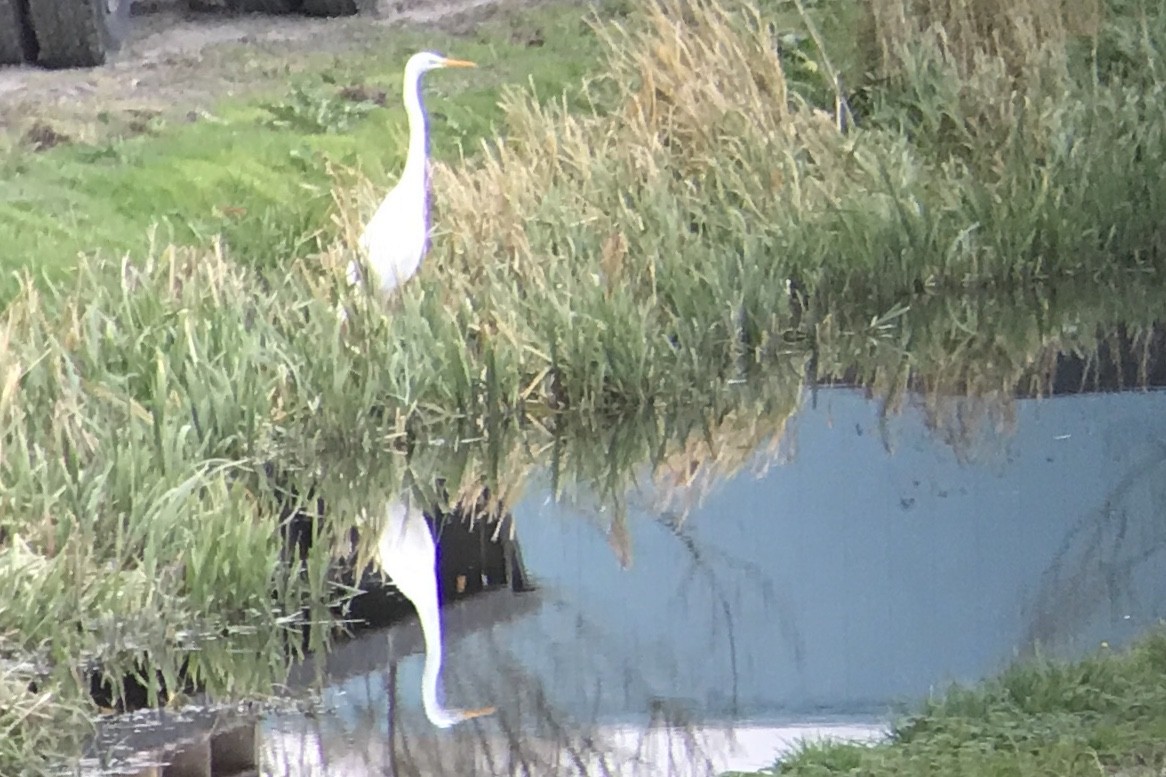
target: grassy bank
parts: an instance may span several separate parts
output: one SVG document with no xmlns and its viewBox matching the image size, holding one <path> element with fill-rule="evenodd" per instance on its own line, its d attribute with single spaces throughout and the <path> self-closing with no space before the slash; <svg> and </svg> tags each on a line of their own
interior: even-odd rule
<svg viewBox="0 0 1166 777">
<path fill-rule="evenodd" d="M 360 31 L 339 51 L 294 44 L 270 47 L 220 44 L 204 54 L 205 79 L 238 96 L 201 105 L 158 108 L 93 106 L 89 112 L 49 105 L 9 119 L 0 133 L 0 299 L 7 303 L 17 290 L 11 273 L 26 268 L 50 283 L 69 279 L 81 254 L 97 254 L 116 264 L 124 253 L 141 258 L 148 243 L 204 246 L 221 234 L 236 260 L 252 266 L 276 267 L 319 250 L 332 203 L 326 161 L 357 165 L 382 188 L 394 178 L 402 163 L 407 134 L 400 95 L 400 74 L 405 60 L 415 50 L 435 48 L 479 61 L 482 67 L 471 76 L 447 72 L 427 81 L 435 156 L 455 158 L 459 144 L 472 148 L 497 131 L 499 88 L 532 84 L 547 92 L 577 91 L 578 79 L 598 62 L 600 48 L 577 7 L 551 3 L 528 9 L 503 10 L 466 29 L 447 31 L 440 28 L 373 28 Z"/>
<path fill-rule="evenodd" d="M 927 703 L 922 710 L 894 727 L 887 742 L 877 745 L 809 744 L 771 769 L 757 774 L 808 775 L 859 774 L 874 776 L 923 774 L 996 775 L 1080 775 L 1117 774 L 1138 777 L 1159 774 L 1166 760 L 1166 636 L 1158 632 L 1119 654 L 1106 650 L 1078 662 L 1032 661 L 1017 665 L 997 678 L 973 687 L 955 688 Z"/>
<path fill-rule="evenodd" d="M 979 404 L 987 418 L 1007 417 L 1017 385 L 1040 391 L 1063 349 L 1096 355 L 1117 326 L 1148 342 L 1163 319 L 1161 207 L 1164 201 L 1163 16 L 1153 8 L 1112 2 L 1096 26 L 1058 16 L 1031 0 L 1016 16 L 1061 22 L 984 30 L 961 16 L 934 20 L 889 0 L 797 7 L 660 0 L 587 38 L 577 11 L 541 10 L 543 46 L 490 38 L 449 40 L 449 48 L 494 66 L 493 74 L 430 79 L 443 161 L 434 170 L 437 233 L 430 259 L 385 316 L 380 302 L 347 291 L 341 277 L 356 234 L 400 154 L 401 112 L 356 115 L 333 100 L 335 86 L 372 80 L 393 95 L 403 48 L 378 53 L 330 86 L 319 79 L 264 106 L 224 106 L 221 119 L 111 143 L 117 166 L 74 146 L 15 159 L 24 171 L 3 186 L 30 187 L 74 216 L 59 224 L 31 199 L 0 220 L 37 269 L 14 293 L 0 327 L 0 587 L 22 593 L 0 603 L 0 773 L 60 750 L 61 719 L 92 712 L 77 665 L 90 661 L 115 676 L 137 658 L 169 676 L 194 653 L 213 695 L 255 694 L 279 679 L 291 617 L 345 595 L 325 579 L 331 543 L 315 548 L 305 577 L 283 562 L 264 464 L 276 461 L 300 489 L 314 483 L 330 506 L 326 539 L 340 539 L 361 510 L 398 489 L 409 471 L 422 486 L 444 476 L 456 496 L 486 485 L 511 504 L 533 468 L 551 466 L 556 488 L 592 488 L 616 507 L 639 469 L 652 468 L 664 483 L 732 470 L 759 445 L 778 443 L 810 376 L 850 375 L 896 408 L 920 391 L 936 426 L 960 445 L 969 413 L 947 414 L 953 400 Z M 230 672 L 194 648 L 212 636 L 258 658 L 255 671 Z M 816 48 L 809 21 L 829 18 L 831 39 L 855 35 L 835 58 Z M 160 240 L 115 259 L 136 231 L 170 212 Z M 588 66 L 591 51 L 604 52 L 596 77 L 559 100 L 560 82 Z M 505 138 L 462 160 L 448 150 L 491 133 L 491 114 Z M 833 69 L 843 70 L 856 122 L 836 112 Z M 65 255 L 93 236 L 107 250 L 76 263 Z M 497 113 L 479 112 L 500 82 L 512 83 Z M 785 22 L 806 26 L 806 39 L 783 39 Z M 346 328 L 333 315 L 339 301 L 353 309 Z"/>
<path fill-rule="evenodd" d="M 1163 13 L 1136 0 L 1096 0 L 1071 9 L 1058 2 L 921 4 L 898 0 L 766 0 L 734 3 L 702 3 L 685 12 L 664 2 L 593 32 L 578 9 L 559 5 L 506 12 L 468 33 L 397 31 L 362 36 L 352 51 L 281 59 L 278 49 L 250 52 L 246 70 L 263 73 L 247 95 L 205 113 L 118 117 L 53 130 L 78 140 L 37 152 L 38 120 L 27 119 L 0 144 L 0 231 L 6 299 L 14 292 L 10 271 L 24 267 L 57 281 L 68 276 L 79 253 L 99 250 L 114 263 L 125 251 L 140 259 L 151 228 L 157 243 L 203 246 L 220 234 L 235 261 L 266 268 L 352 245 L 333 230 L 329 164 L 358 168 L 381 192 L 400 165 L 405 128 L 397 97 L 400 62 L 416 47 L 444 48 L 482 61 L 483 70 L 429 78 L 433 120 L 439 236 L 431 267 L 460 291 L 480 297 L 509 283 L 529 289 L 553 281 L 537 259 L 586 270 L 651 300 L 672 293 L 643 281 L 694 267 L 705 297 L 749 311 L 751 301 L 734 299 L 739 285 L 768 289 L 791 278 L 816 293 L 886 301 L 921 291 L 1158 267 L 1162 237 L 1154 216 L 1164 202 L 1157 170 L 1162 162 Z M 359 222 L 370 208 L 344 177 L 347 217 Z M 484 158 L 458 161 L 458 146 L 478 157 L 481 141 L 501 134 L 506 141 Z M 614 18 L 626 7 L 597 6 L 597 14 Z"/>
<path fill-rule="evenodd" d="M 1095 364 L 1117 326 L 1126 326 L 1136 354 L 1151 343 L 1166 312 L 1162 288 L 1063 287 L 1008 301 L 989 296 L 915 308 L 884 320 L 834 316 L 810 337 L 783 339 L 773 361 L 728 380 L 683 374 L 680 398 L 652 409 L 613 405 L 569 387 L 567 397 L 588 401 L 547 414 L 542 384 L 497 354 L 477 373 L 465 354 L 473 342 L 450 341 L 443 308 L 417 300 L 395 319 L 372 319 L 355 349 L 340 339 L 327 301 L 288 306 L 286 294 L 256 295 L 248 272 L 201 256 L 192 265 L 175 258 L 107 287 L 87 279 L 102 295 L 58 312 L 26 307 L 4 332 L 3 430 L 0 582 L 21 594 L 0 604 L 0 641 L 11 677 L 0 759 L 24 765 L 63 749 L 61 717 L 89 713 L 88 683 L 73 668 L 88 663 L 116 679 L 137 662 L 171 680 L 190 657 L 212 697 L 260 696 L 273 687 L 293 653 L 283 639 L 302 617 L 325 619 L 324 605 L 349 595 L 326 578 L 329 561 L 362 509 L 374 508 L 410 477 L 434 500 L 433 481 L 443 477 L 454 501 L 487 485 L 503 506 L 515 504 L 533 478 L 549 475 L 555 497 L 602 503 L 614 542 L 625 536 L 628 492 L 651 482 L 646 498 L 656 508 L 681 514 L 717 482 L 764 453 L 782 454 L 787 421 L 805 399 L 807 373 L 825 379 L 848 370 L 895 411 L 911 396 L 961 452 L 983 429 L 968 424 L 1011 417 L 1015 390 L 1044 393 L 1056 372 L 1056 354 L 1071 350 Z M 271 488 L 261 475 L 266 462 L 277 462 L 299 489 L 312 483 L 328 505 L 328 523 L 302 577 L 282 559 Z M 367 329 L 411 324 L 407 337 Z M 38 694 L 26 694 L 19 683 L 37 676 Z M 977 317 L 992 319 L 993 329 L 966 326 Z"/>
<path fill-rule="evenodd" d="M 853 99 L 859 123 L 844 134 L 832 102 L 817 106 L 799 97 L 828 95 L 827 89 L 797 89 L 761 6 L 732 10 L 708 2 L 682 8 L 663 1 L 635 25 L 608 30 L 609 77 L 595 88 L 615 108 L 599 117 L 513 95 L 506 105 L 508 139 L 487 158 L 438 170 L 439 222 L 448 233 L 432 264 L 456 295 L 472 294 L 503 317 L 523 308 L 522 293 L 570 288 L 574 309 L 607 320 L 617 300 L 664 321 L 652 329 L 667 333 L 672 319 L 702 322 L 703 332 L 750 344 L 787 311 L 778 290 L 788 278 L 838 304 L 902 301 L 916 291 L 1007 285 L 1050 277 L 1108 275 L 1160 265 L 1162 233 L 1156 217 L 1166 191 L 1156 174 L 1166 149 L 1160 129 L 1163 15 L 1111 12 L 1106 20 L 1143 51 L 1144 67 L 1126 74 L 1119 59 L 1101 60 L 1102 37 L 1073 36 L 1067 29 L 1024 29 L 1023 62 L 993 48 L 993 27 L 944 36 L 925 14 L 910 25 L 875 24 L 870 42 L 883 51 L 868 66 L 877 77 Z M 1055 17 L 1060 4 L 1032 2 L 1015 14 L 1024 18 Z M 870 3 L 878 13 L 918 18 L 894 2 Z M 605 301 L 582 298 L 598 279 Z M 825 59 L 812 72 L 825 73 Z"/>
</svg>

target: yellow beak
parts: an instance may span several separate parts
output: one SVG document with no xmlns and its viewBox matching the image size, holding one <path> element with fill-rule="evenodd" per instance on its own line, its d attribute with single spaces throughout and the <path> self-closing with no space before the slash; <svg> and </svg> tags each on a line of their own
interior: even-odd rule
<svg viewBox="0 0 1166 777">
<path fill-rule="evenodd" d="M 466 720 L 493 714 L 496 710 L 496 708 L 492 706 L 470 710 L 464 710 L 463 715 Z"/>
<path fill-rule="evenodd" d="M 471 61 L 456 59 L 446 58 L 442 60 L 442 66 L 445 67 L 470 68 L 476 68 L 477 64 Z"/>
</svg>

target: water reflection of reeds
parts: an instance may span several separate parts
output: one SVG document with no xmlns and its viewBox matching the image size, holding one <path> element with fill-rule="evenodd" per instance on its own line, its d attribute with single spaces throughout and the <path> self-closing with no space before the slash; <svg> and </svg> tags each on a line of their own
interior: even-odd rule
<svg viewBox="0 0 1166 777">
<path fill-rule="evenodd" d="M 1132 609 L 1139 607 L 1136 579 L 1159 576 L 1166 547 L 1166 523 L 1159 519 L 1166 513 L 1166 439 L 1156 446 L 1147 446 L 1132 452 L 1130 469 L 1111 489 L 1103 503 L 1085 512 L 1066 535 L 1053 561 L 1044 572 L 1041 585 L 1034 595 L 1027 612 L 1029 626 L 1022 643 L 1030 650 L 1042 647 L 1055 651 L 1066 647 L 1069 636 L 1078 633 L 1082 625 L 1100 619 L 1117 628 Z"/>
<path fill-rule="evenodd" d="M 511 647 L 485 629 L 474 642 L 475 666 L 488 668 L 476 673 L 453 660 L 453 693 L 472 686 L 474 696 L 507 700 L 496 717 L 440 733 L 398 703 L 413 691 L 400 683 L 391 659 L 387 670 L 367 674 L 345 688 L 345 714 L 275 719 L 260 735 L 261 773 L 273 775 L 372 774 L 416 775 L 469 774 L 713 774 L 719 750 L 732 745 L 732 726 L 718 727 L 711 733 L 697 725 L 683 705 L 659 699 L 643 719 L 615 725 L 581 717 L 557 706 L 543 690 L 542 679 L 531 673 Z M 566 648 L 565 661 L 607 661 L 598 635 L 591 635 L 597 650 L 589 653 Z M 603 676 L 598 666 L 592 672 L 585 666 L 578 670 L 584 675 Z M 548 637 L 548 649 L 555 650 L 554 640 Z"/>
<path fill-rule="evenodd" d="M 355 593 L 332 574 L 338 559 L 366 558 L 351 541 L 361 511 L 409 487 L 425 502 L 448 512 L 485 498 L 477 514 L 497 531 L 509 531 L 497 519 L 535 484 L 609 533 L 613 554 L 628 566 L 635 560 L 626 518 L 632 505 L 663 517 L 675 527 L 729 477 L 750 469 L 759 474 L 797 452 L 792 417 L 813 400 L 818 386 L 840 383 L 858 386 L 880 401 L 885 417 L 918 406 L 935 434 L 962 456 L 971 457 L 1010 435 L 1018 399 L 1079 392 L 1140 389 L 1164 384 L 1164 296 L 1147 286 L 1104 290 L 1066 287 L 1023 295 L 922 300 L 897 315 L 872 321 L 832 315 L 813 324 L 809 348 L 788 350 L 779 363 L 755 366 L 733 381 L 711 386 L 701 407 L 650 408 L 633 415 L 498 420 L 471 430 L 460 424 L 411 427 L 388 452 L 330 449 L 330 435 L 316 434 L 319 450 L 296 442 L 279 461 L 290 487 L 277 496 L 257 469 L 227 467 L 206 473 L 205 487 L 173 492 L 161 524 L 198 548 L 230 521 L 230 533 L 216 539 L 215 552 L 202 560 L 186 552 L 147 581 L 141 567 L 127 566 L 88 590 L 82 613 L 99 613 L 109 629 L 85 629 L 85 636 L 115 635 L 108 643 L 87 645 L 84 652 L 114 681 L 132 671 L 182 687 L 181 675 L 195 665 L 199 688 L 213 699 L 252 697 L 279 683 L 288 664 L 288 642 L 279 637 L 303 614 L 315 622 L 331 617 L 323 604 L 340 603 Z M 191 599 L 175 599 L 168 582 L 194 581 L 210 594 L 226 550 L 246 560 L 279 594 L 261 638 L 244 638 L 258 603 L 222 602 L 208 622 L 175 640 L 171 620 L 191 608 Z M 53 566 L 52 526 L 7 510 L 0 531 L 13 538 L 0 551 L 7 577 L 19 588 L 63 571 Z M 300 570 L 265 560 L 281 557 L 273 532 L 260 520 L 239 525 L 239 512 L 271 513 L 278 496 L 286 513 L 324 502 L 321 536 Z M 133 598 L 160 602 L 138 620 L 100 604 L 115 581 L 142 578 Z M 1124 574 L 1118 561 L 1090 577 L 1091 591 Z M 1050 589 L 1080 587 L 1064 569 L 1052 569 Z M 1096 544 L 1112 543 L 1122 532 L 1097 526 Z M 321 629 L 312 649 L 329 650 L 328 629 Z M 1048 637 L 1052 627 L 1036 623 L 1033 636 Z M 1035 609 L 1060 610 L 1059 603 L 1036 604 Z M 244 666 L 238 657 L 249 653 L 255 660 Z"/>
</svg>

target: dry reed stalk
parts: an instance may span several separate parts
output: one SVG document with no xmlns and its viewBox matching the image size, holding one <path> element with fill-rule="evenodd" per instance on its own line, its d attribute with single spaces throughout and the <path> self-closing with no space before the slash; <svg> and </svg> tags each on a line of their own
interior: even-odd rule
<svg viewBox="0 0 1166 777">
<path fill-rule="evenodd" d="M 1027 91 L 1047 83 L 1049 78 L 1063 79 L 1065 46 L 1072 37 L 1084 35 L 1096 35 L 1100 27 L 1103 11 L 1100 0 L 866 0 L 869 28 L 877 49 L 876 75 L 883 77 L 896 77 L 907 67 L 908 52 L 922 45 L 933 46 L 945 62 L 953 65 L 961 80 L 973 81 L 977 74 L 999 62 L 1011 80 Z"/>
<path fill-rule="evenodd" d="M 460 288 L 449 292 L 465 298 L 481 288 L 484 277 L 532 295 L 552 288 L 557 274 L 551 264 L 565 258 L 561 233 L 565 227 L 596 235 L 595 263 L 587 269 L 609 289 L 621 283 L 654 289 L 656 267 L 637 250 L 646 230 L 638 203 L 661 196 L 692 198 L 707 184 L 739 192 L 739 209 L 751 217 L 766 218 L 767 200 L 778 193 L 797 208 L 819 208 L 834 203 L 854 173 L 849 150 L 831 115 L 796 103 L 789 92 L 773 32 L 759 11 L 750 5 L 729 7 L 713 0 L 654 0 L 646 5 L 636 26 L 603 25 L 598 30 L 608 49 L 609 74 L 604 81 L 618 90 L 616 112 L 602 115 L 574 115 L 566 105 L 540 103 L 534 94 L 509 93 L 503 102 L 508 130 L 504 140 L 488 145 L 477 159 L 457 165 L 434 164 L 435 221 L 444 225 L 440 250 L 432 252 L 432 266 Z"/>
<path fill-rule="evenodd" d="M 763 473 L 773 464 L 784 460 L 793 448 L 793 441 L 787 434 L 789 421 L 799 408 L 795 400 L 789 406 L 771 414 L 758 414 L 753 406 L 741 411 L 730 411 L 708 435 L 693 434 L 678 442 L 654 464 L 652 478 L 651 509 L 661 514 L 672 513 L 682 520 L 702 504 L 713 491 L 750 465 L 759 473 Z"/>
</svg>

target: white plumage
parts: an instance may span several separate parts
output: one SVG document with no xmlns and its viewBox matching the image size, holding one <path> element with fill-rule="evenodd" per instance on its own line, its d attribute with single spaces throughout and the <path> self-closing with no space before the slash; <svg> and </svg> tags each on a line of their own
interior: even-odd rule
<svg viewBox="0 0 1166 777">
<path fill-rule="evenodd" d="M 477 67 L 473 62 L 447 58 L 432 52 L 421 52 L 411 56 L 406 65 L 403 80 L 403 95 L 408 121 L 410 136 L 405 166 L 399 180 L 382 202 L 360 236 L 359 244 L 368 268 L 373 275 L 371 286 L 382 295 L 389 295 L 417 272 L 427 248 L 429 227 L 427 166 L 428 162 L 428 136 L 426 120 L 420 92 L 422 76 L 430 70 L 449 67 Z M 348 265 L 348 283 L 354 285 L 362 282 L 362 268 L 355 260 Z"/>
<path fill-rule="evenodd" d="M 444 708 L 439 702 L 437 689 L 443 653 L 436 566 L 436 546 L 422 511 L 411 504 L 410 500 L 398 498 L 389 502 L 386 508 L 385 525 L 378 541 L 376 560 L 383 571 L 402 594 L 412 602 L 418 613 L 426 648 L 422 682 L 422 700 L 426 715 L 434 726 L 445 728 L 469 719 L 493 713 L 493 707 L 470 710 Z"/>
</svg>

